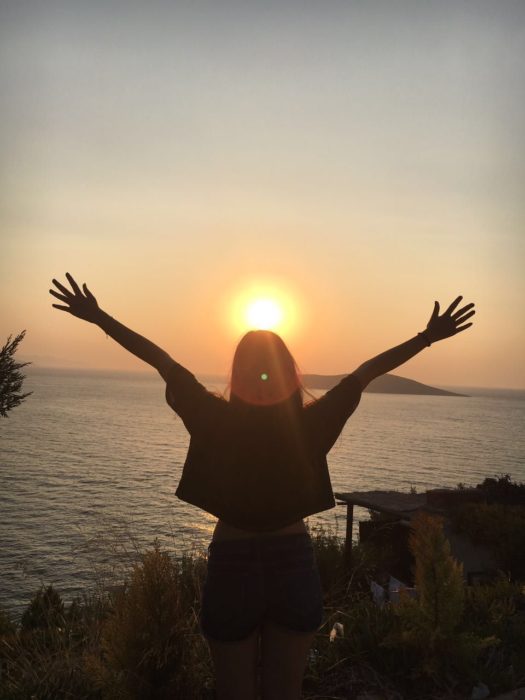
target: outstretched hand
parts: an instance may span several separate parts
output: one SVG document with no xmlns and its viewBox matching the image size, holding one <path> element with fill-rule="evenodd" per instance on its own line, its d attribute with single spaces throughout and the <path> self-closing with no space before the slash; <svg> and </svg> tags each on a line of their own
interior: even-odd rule
<svg viewBox="0 0 525 700">
<path fill-rule="evenodd" d="M 55 279 L 51 280 L 60 293 L 52 289 L 48 290 L 50 294 L 67 305 L 52 304 L 53 307 L 71 314 L 77 317 L 90 322 L 96 322 L 100 311 L 96 298 L 90 291 L 85 283 L 82 286 L 83 292 L 72 276 L 66 272 L 66 277 L 71 287 L 72 291 L 63 285 Z"/>
<path fill-rule="evenodd" d="M 426 328 L 426 333 L 431 343 L 440 340 L 450 337 L 472 326 L 472 323 L 464 323 L 475 314 L 474 303 L 470 303 L 457 310 L 456 310 L 463 297 L 459 295 L 450 305 L 442 315 L 439 315 L 440 305 L 436 300 L 433 312 Z"/>
</svg>

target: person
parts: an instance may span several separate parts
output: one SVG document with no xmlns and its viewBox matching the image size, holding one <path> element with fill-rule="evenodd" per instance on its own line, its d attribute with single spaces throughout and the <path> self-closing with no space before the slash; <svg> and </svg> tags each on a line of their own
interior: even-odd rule
<svg viewBox="0 0 525 700">
<path fill-rule="evenodd" d="M 52 306 L 94 324 L 130 352 L 156 369 L 166 383 L 166 401 L 182 420 L 190 435 L 190 444 L 176 496 L 218 517 L 209 549 L 207 577 L 203 588 L 200 625 L 209 645 L 215 668 L 218 700 L 251 700 L 257 697 L 257 677 L 259 665 L 263 700 L 298 700 L 300 693 L 310 647 L 323 619 L 322 590 L 312 544 L 303 518 L 335 506 L 326 457 L 358 403 L 363 390 L 373 379 L 395 369 L 433 343 L 452 336 L 472 326 L 467 321 L 475 312 L 472 303 L 460 307 L 462 296 L 458 296 L 441 315 L 438 301 L 424 330 L 403 343 L 367 361 L 318 399 L 306 403 L 296 362 L 281 337 L 269 331 L 250 331 L 240 340 L 233 357 L 229 400 L 207 391 L 190 372 L 172 359 L 163 349 L 118 322 L 99 307 L 96 299 L 84 283 L 81 289 L 72 276 L 66 272 L 69 288 L 55 279 L 50 293 L 62 303 Z"/>
</svg>

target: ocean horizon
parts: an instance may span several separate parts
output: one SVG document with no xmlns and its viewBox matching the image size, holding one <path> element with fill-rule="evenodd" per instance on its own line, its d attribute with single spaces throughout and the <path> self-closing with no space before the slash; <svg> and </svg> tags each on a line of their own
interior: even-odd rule
<svg viewBox="0 0 525 700">
<path fill-rule="evenodd" d="M 28 358 L 20 356 L 17 361 L 31 363 L 22 369 L 24 374 L 39 373 L 51 374 L 56 372 L 67 374 L 72 373 L 110 375 L 157 377 L 157 371 L 150 368 L 138 369 L 88 368 L 80 366 L 68 365 L 41 364 Z M 436 388 L 459 393 L 471 392 L 476 395 L 509 394 L 510 398 L 513 394 L 520 398 L 525 397 L 525 387 L 512 387 L 465 385 L 431 384 L 418 379 L 405 377 L 424 385 Z M 211 382 L 221 384 L 226 384 L 228 380 L 227 374 L 195 371 L 191 370 L 202 383 Z M 321 373 L 311 371 L 300 373 L 306 375 L 316 375 L 329 377 L 336 376 L 345 376 L 345 373 Z M 405 378 L 403 374 L 396 371 L 388 374 Z"/>
</svg>

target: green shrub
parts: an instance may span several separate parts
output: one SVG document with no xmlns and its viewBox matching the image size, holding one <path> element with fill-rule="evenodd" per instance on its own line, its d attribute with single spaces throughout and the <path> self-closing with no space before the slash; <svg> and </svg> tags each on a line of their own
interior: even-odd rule
<svg viewBox="0 0 525 700">
<path fill-rule="evenodd" d="M 394 610 L 399 619 L 399 627 L 387 640 L 386 644 L 391 647 L 400 645 L 406 649 L 410 656 L 413 677 L 429 678 L 439 686 L 443 678 L 454 678 L 459 683 L 471 683 L 476 680 L 477 672 L 476 662 L 484 649 L 496 643 L 496 639 L 492 637 L 483 638 L 474 631 L 465 630 L 463 624 L 465 605 L 465 592 L 461 566 L 451 556 L 449 543 L 444 534 L 442 519 L 422 512 L 413 519 L 410 547 L 415 560 L 415 586 L 418 594 L 416 600 L 402 594 L 400 603 Z"/>
<path fill-rule="evenodd" d="M 13 341 L 11 334 L 8 338 L 6 343 L 0 349 L 0 416 L 7 417 L 9 412 L 14 408 L 21 404 L 32 392 L 22 394 L 20 393 L 25 377 L 19 370 L 31 363 L 28 362 L 20 363 L 15 362 L 14 357 L 20 343 L 23 339 L 26 331 L 24 330 L 16 336 Z"/>
<path fill-rule="evenodd" d="M 37 591 L 24 613 L 20 629 L 0 634 L 0 665 L 1 671 L 0 700 L 26 700 L 31 697 L 40 700 L 64 700 L 74 698 L 78 700 L 99 700 L 101 697 L 92 679 L 84 667 L 83 654 L 97 642 L 96 636 L 91 636 L 92 630 L 85 622 L 85 618 L 75 634 L 69 613 L 64 607 L 61 598 L 51 587 Z"/>
<path fill-rule="evenodd" d="M 65 620 L 64 605 L 60 596 L 56 590 L 51 585 L 46 588 L 42 586 L 30 602 L 21 619 L 21 627 L 23 631 L 28 631 L 38 629 L 45 629 L 60 628 L 65 626 Z"/>
<path fill-rule="evenodd" d="M 0 606 L 0 638 L 4 636 L 14 634 L 16 630 L 16 626 L 12 620 L 9 614 Z"/>
<path fill-rule="evenodd" d="M 510 474 L 507 474 L 496 477 L 488 477 L 481 483 L 476 485 L 476 489 L 482 494 L 488 503 L 495 502 L 510 505 L 525 505 L 525 483 L 517 482 L 512 481 Z"/>
<path fill-rule="evenodd" d="M 467 589 L 464 622 L 464 629 L 469 632 L 494 639 L 494 644 L 482 655 L 480 662 L 483 667 L 484 680 L 490 688 L 498 687 L 504 689 L 520 687 L 525 684 L 525 596 L 521 585 L 510 581 L 506 576 L 501 576 L 488 585 L 473 586 Z"/>
<path fill-rule="evenodd" d="M 101 654 L 99 658 L 90 657 L 89 664 L 101 687 L 109 697 L 136 698 L 142 700 L 173 697 L 174 692 L 183 697 L 192 698 L 197 686 L 210 672 L 203 660 L 207 658 L 205 644 L 198 632 L 195 605 L 194 571 L 190 571 L 190 560 L 186 558 L 179 562 L 173 559 L 155 543 L 153 549 L 145 553 L 140 563 L 134 567 L 129 583 L 116 596 L 113 610 L 103 625 L 101 636 Z"/>
<path fill-rule="evenodd" d="M 312 540 L 315 556 L 319 570 L 323 591 L 326 593 L 332 589 L 340 583 L 345 574 L 344 567 L 344 542 L 333 532 L 322 526 L 308 527 Z"/>
<path fill-rule="evenodd" d="M 515 580 L 525 580 L 525 558 L 523 554 L 525 550 L 525 507 L 521 505 L 509 505 L 501 503 L 465 503 L 454 513 L 453 524 L 456 530 L 466 534 L 474 543 L 488 547 L 493 554 L 500 569 L 507 573 Z"/>
</svg>

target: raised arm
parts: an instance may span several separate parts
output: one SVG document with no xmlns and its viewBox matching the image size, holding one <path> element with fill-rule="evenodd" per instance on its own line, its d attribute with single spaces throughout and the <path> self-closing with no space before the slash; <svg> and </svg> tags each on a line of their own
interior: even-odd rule
<svg viewBox="0 0 525 700">
<path fill-rule="evenodd" d="M 50 294 L 66 304 L 53 304 L 52 306 L 96 325 L 128 351 L 155 368 L 165 380 L 174 361 L 165 351 L 147 339 L 126 327 L 110 316 L 98 306 L 97 300 L 84 283 L 82 287 L 82 291 L 70 273 L 66 273 L 66 277 L 72 289 L 69 289 L 55 279 L 51 280 L 59 291 L 49 290 Z"/>
<path fill-rule="evenodd" d="M 439 315 L 440 305 L 436 300 L 433 312 L 425 330 L 419 333 L 409 340 L 378 355 L 362 364 L 354 373 L 359 379 L 363 388 L 367 386 L 373 379 L 393 370 L 406 362 L 432 343 L 452 336 L 470 327 L 473 323 L 465 323 L 475 312 L 473 303 L 469 303 L 458 310 L 456 310 L 463 297 L 459 295 L 441 316 Z"/>
</svg>

